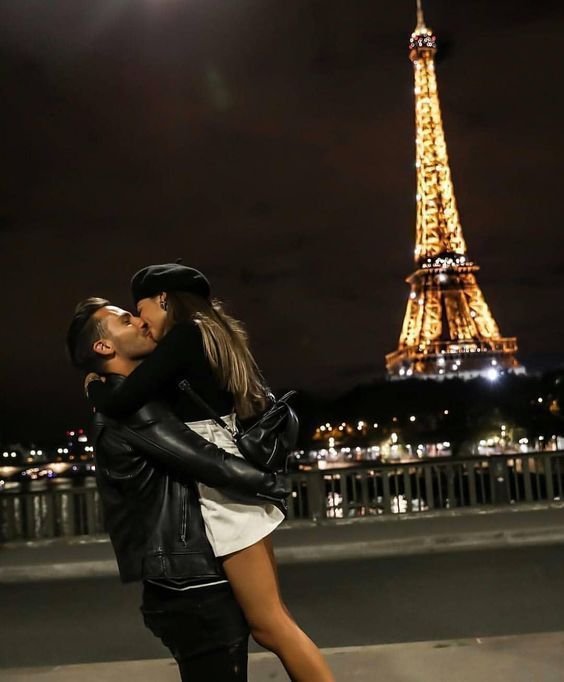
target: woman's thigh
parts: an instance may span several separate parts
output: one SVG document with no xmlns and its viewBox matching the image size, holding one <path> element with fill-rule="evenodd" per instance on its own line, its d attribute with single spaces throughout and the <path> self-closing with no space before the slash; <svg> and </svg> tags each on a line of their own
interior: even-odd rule
<svg viewBox="0 0 564 682">
<path fill-rule="evenodd" d="M 237 552 L 223 557 L 223 565 L 234 593 L 251 627 L 257 626 L 267 619 L 282 613 L 287 613 L 282 603 L 280 594 L 275 562 L 269 536 L 252 545 Z"/>
</svg>

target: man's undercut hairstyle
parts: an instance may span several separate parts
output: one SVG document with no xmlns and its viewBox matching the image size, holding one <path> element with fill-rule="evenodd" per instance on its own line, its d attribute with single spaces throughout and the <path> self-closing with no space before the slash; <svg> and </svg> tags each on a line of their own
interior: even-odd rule
<svg viewBox="0 0 564 682">
<path fill-rule="evenodd" d="M 72 320 L 67 333 L 66 345 L 68 354 L 73 365 L 85 372 L 102 372 L 105 364 L 105 359 L 93 350 L 93 344 L 106 335 L 105 326 L 102 320 L 96 319 L 95 313 L 101 309 L 112 304 L 107 299 L 92 297 L 84 300 L 77 304 Z"/>
</svg>

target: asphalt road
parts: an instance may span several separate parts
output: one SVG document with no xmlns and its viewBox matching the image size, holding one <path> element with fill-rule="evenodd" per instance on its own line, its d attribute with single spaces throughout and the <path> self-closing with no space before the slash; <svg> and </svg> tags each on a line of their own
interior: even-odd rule
<svg viewBox="0 0 564 682">
<path fill-rule="evenodd" d="M 279 573 L 286 603 L 297 620 L 320 647 L 327 647 L 516 634 L 564 630 L 564 545 L 451 553 L 283 566 Z M 138 608 L 140 597 L 140 585 L 123 585 L 115 578 L 59 581 L 0 586 L 0 666 L 52 665 L 85 662 L 167 657 L 169 652 L 143 626 Z M 260 650 L 253 643 L 251 651 Z"/>
</svg>

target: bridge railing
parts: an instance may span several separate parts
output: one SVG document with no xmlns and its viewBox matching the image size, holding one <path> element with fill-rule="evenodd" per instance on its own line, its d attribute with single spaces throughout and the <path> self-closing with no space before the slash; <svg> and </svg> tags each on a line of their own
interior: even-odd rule
<svg viewBox="0 0 564 682">
<path fill-rule="evenodd" d="M 70 488 L 19 492 L 0 492 L 0 541 L 26 540 L 99 534 L 105 532 L 105 527 L 100 496 L 95 486 L 83 486 Z"/>
<path fill-rule="evenodd" d="M 564 452 L 541 452 L 462 458 L 450 458 L 400 463 L 366 463 L 359 466 L 291 473 L 292 494 L 289 500 L 288 519 L 336 520 L 346 518 L 401 514 L 422 514 L 441 511 L 560 501 L 564 499 Z M 85 487 L 23 492 L 0 492 L 0 542 L 105 533 L 101 501 L 97 489 L 91 483 Z"/>
<path fill-rule="evenodd" d="M 564 452 L 553 451 L 463 458 L 448 458 L 396 464 L 363 465 L 353 468 L 313 471 L 294 475 L 289 518 L 333 519 L 390 514 L 421 514 L 425 512 L 480 507 L 514 505 L 537 502 L 552 502 L 564 499 Z"/>
</svg>

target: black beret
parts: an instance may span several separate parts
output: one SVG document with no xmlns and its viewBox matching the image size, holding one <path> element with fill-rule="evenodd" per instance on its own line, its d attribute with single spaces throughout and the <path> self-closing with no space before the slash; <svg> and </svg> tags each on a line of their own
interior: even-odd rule
<svg viewBox="0 0 564 682">
<path fill-rule="evenodd" d="M 151 265 L 143 268 L 134 274 L 131 280 L 131 290 L 135 305 L 141 299 L 154 296 L 162 292 L 182 291 L 194 293 L 208 299 L 210 293 L 210 284 L 206 277 L 199 271 L 193 268 L 176 263 L 167 263 L 169 264 Z"/>
</svg>

